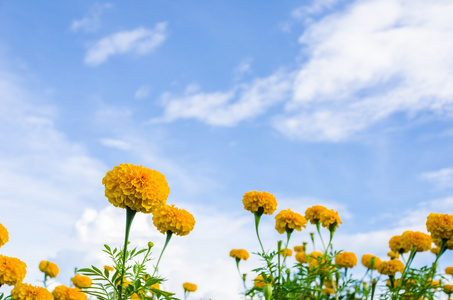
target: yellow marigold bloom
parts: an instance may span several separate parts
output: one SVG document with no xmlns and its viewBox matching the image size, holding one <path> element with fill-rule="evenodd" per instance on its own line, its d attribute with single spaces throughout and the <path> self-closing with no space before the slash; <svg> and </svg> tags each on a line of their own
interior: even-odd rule
<svg viewBox="0 0 453 300">
<path fill-rule="evenodd" d="M 232 249 L 230 252 L 230 257 L 237 258 L 235 259 L 247 260 L 249 257 L 249 253 L 244 249 Z"/>
<path fill-rule="evenodd" d="M 153 289 L 160 290 L 160 286 L 159 282 L 157 282 L 149 287 L 151 288 L 149 289 Z M 154 291 L 150 290 L 150 291 L 152 294 L 156 294 Z"/>
<path fill-rule="evenodd" d="M 195 224 L 195 220 L 192 214 L 183 209 L 179 209 L 173 205 L 166 205 L 161 208 L 153 214 L 153 218 L 152 218 L 154 226 L 162 233 L 164 234 L 170 231 L 175 234 L 180 236 L 184 236 L 189 234 L 193 229 Z"/>
<path fill-rule="evenodd" d="M 292 250 L 290 249 L 281 249 L 280 251 L 280 255 L 284 257 L 292 256 Z"/>
<path fill-rule="evenodd" d="M 340 268 L 351 268 L 357 265 L 357 259 L 356 255 L 352 252 L 340 252 L 342 253 L 338 253 L 335 257 L 335 264 Z"/>
<path fill-rule="evenodd" d="M 453 267 L 446 267 L 445 269 L 445 273 L 451 275 L 453 275 Z"/>
<path fill-rule="evenodd" d="M 102 183 L 105 187 L 105 195 L 114 206 L 124 208 L 128 207 L 135 211 L 146 213 L 152 213 L 164 205 L 168 197 L 170 189 L 164 175 L 157 171 L 149 169 L 144 167 L 131 164 L 120 164 L 107 172 L 105 177 L 103 178 Z"/>
<path fill-rule="evenodd" d="M 255 287 L 260 288 L 264 287 L 265 283 L 264 278 L 263 279 L 262 275 L 258 275 L 254 280 L 254 285 Z"/>
<path fill-rule="evenodd" d="M 406 253 L 410 251 L 410 247 L 409 249 L 404 247 L 404 246 L 401 242 L 401 236 L 399 235 L 395 235 L 397 236 L 393 236 L 389 241 L 389 247 L 391 251 L 401 254 L 402 253 Z"/>
<path fill-rule="evenodd" d="M 362 265 L 366 267 L 367 269 L 371 269 L 375 270 L 377 269 L 377 265 L 381 262 L 380 258 L 375 256 L 371 254 L 364 254 L 361 259 L 361 261 Z M 374 259 L 373 264 L 372 266 L 372 259 Z"/>
<path fill-rule="evenodd" d="M 273 214 L 277 207 L 277 202 L 275 196 L 267 192 L 249 191 L 243 195 L 243 201 L 244 209 L 249 211 L 253 213 L 258 213 L 259 208 L 263 208 L 263 214 L 267 214 L 269 215 Z"/>
<path fill-rule="evenodd" d="M 427 218 L 426 224 L 427 230 L 431 233 L 432 237 L 450 239 L 453 237 L 453 215 L 443 214 L 431 213 Z"/>
<path fill-rule="evenodd" d="M 104 268 L 105 269 L 111 272 L 114 271 L 114 268 L 110 266 L 105 265 Z"/>
<path fill-rule="evenodd" d="M 51 262 L 47 261 L 41 261 L 39 265 L 39 270 L 44 273 L 51 278 L 55 278 L 58 274 L 59 273 L 59 269 L 57 265 Z"/>
<path fill-rule="evenodd" d="M 185 291 L 190 292 L 195 292 L 197 289 L 197 285 L 196 285 L 192 283 L 187 282 L 183 284 L 183 287 Z"/>
<path fill-rule="evenodd" d="M 431 237 L 427 234 L 420 232 L 408 231 L 404 231 L 400 238 L 400 242 L 403 248 L 408 250 L 409 252 L 412 247 L 416 247 L 416 252 L 423 252 L 428 250 L 431 249 L 431 243 L 432 245 Z"/>
<path fill-rule="evenodd" d="M 332 209 L 328 210 L 325 210 L 325 211 L 321 213 L 320 220 L 322 226 L 330 230 L 332 230 L 338 227 L 342 222 L 340 218 L 339 217 L 338 212 L 336 212 Z"/>
<path fill-rule="evenodd" d="M 300 252 L 296 252 L 295 258 L 299 263 L 303 264 L 308 262 L 307 258 L 307 254 L 304 252 L 298 251 Z"/>
<path fill-rule="evenodd" d="M 72 278 L 72 282 L 74 285 L 75 286 L 79 288 L 86 288 L 91 287 L 92 283 L 92 281 L 89 277 L 78 274 L 77 274 Z"/>
<path fill-rule="evenodd" d="M 396 272 L 398 272 L 402 273 L 404 270 L 404 265 L 401 261 L 397 260 L 392 260 L 388 261 L 383 261 L 377 266 L 377 270 L 380 274 L 385 275 L 394 276 Z"/>
<path fill-rule="evenodd" d="M 392 259 L 398 259 L 399 257 L 399 253 L 391 251 L 387 253 L 387 257 L 388 256 Z"/>
<path fill-rule="evenodd" d="M 444 284 L 442 287 L 443 291 L 447 294 L 449 294 L 449 295 L 453 293 L 453 285 L 451 284 Z"/>
<path fill-rule="evenodd" d="M 436 246 L 437 247 L 432 247 L 430 250 L 430 252 L 436 255 L 439 253 L 440 248 Z"/>
<path fill-rule="evenodd" d="M 295 252 L 304 252 L 304 247 L 302 246 L 294 246 L 294 248 L 293 248 Z"/>
<path fill-rule="evenodd" d="M 77 288 L 72 288 L 62 285 L 56 287 L 55 288 L 52 292 L 52 294 L 55 300 L 85 300 L 87 299 L 87 295 Z"/>
<path fill-rule="evenodd" d="M 17 258 L 4 256 L 0 255 L 0 286 L 6 284 L 12 286 L 22 282 L 26 274 L 26 264 Z"/>
<path fill-rule="evenodd" d="M 24 283 L 19 283 L 15 285 L 15 286 L 11 291 L 11 298 L 15 300 L 53 300 L 53 296 L 52 295 L 47 289 L 40 287 Z"/>
<path fill-rule="evenodd" d="M 8 242 L 9 238 L 8 232 L 6 228 L 0 223 L 0 247 L 1 247 Z"/>
<path fill-rule="evenodd" d="M 288 229 L 290 231 L 294 230 L 301 231 L 302 227 L 306 228 L 306 225 L 307 221 L 304 216 L 301 215 L 290 210 L 291 209 L 287 209 L 279 212 L 275 217 L 276 222 L 275 229 L 281 234 L 285 233 Z"/>
<path fill-rule="evenodd" d="M 335 294 L 335 290 L 332 288 L 328 287 L 324 287 L 322 290 L 323 293 L 326 294 L 331 295 Z"/>
<path fill-rule="evenodd" d="M 448 239 L 445 245 L 445 249 L 453 250 L 453 239 Z M 442 246 L 441 245 L 442 239 L 437 237 L 432 237 L 432 240 L 434 244 L 438 247 Z"/>
<path fill-rule="evenodd" d="M 320 252 L 314 251 L 309 254 L 309 266 L 312 267 L 319 265 L 318 261 L 318 257 L 322 257 L 324 255 Z"/>
<path fill-rule="evenodd" d="M 310 221 L 311 224 L 315 224 L 319 222 L 320 222 L 321 216 L 322 213 L 327 210 L 327 208 L 323 206 L 317 205 L 310 207 L 305 211 L 305 218 Z"/>
</svg>

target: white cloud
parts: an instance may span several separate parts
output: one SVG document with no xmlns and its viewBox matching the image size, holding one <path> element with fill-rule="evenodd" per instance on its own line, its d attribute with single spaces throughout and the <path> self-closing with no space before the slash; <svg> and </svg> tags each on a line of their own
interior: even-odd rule
<svg viewBox="0 0 453 300">
<path fill-rule="evenodd" d="M 291 16 L 296 19 L 302 20 L 306 20 L 307 17 L 318 14 L 334 7 L 341 0 L 314 0 L 308 5 L 304 5 L 299 7 L 295 9 L 291 12 Z"/>
<path fill-rule="evenodd" d="M 143 99 L 147 97 L 148 97 L 150 89 L 148 86 L 141 86 L 140 88 L 136 90 L 134 95 L 135 99 Z"/>
<path fill-rule="evenodd" d="M 453 186 L 453 168 L 445 168 L 437 171 L 427 172 L 420 174 L 420 179 L 430 182 L 435 185 L 435 187 L 439 189 L 452 188 Z"/>
<path fill-rule="evenodd" d="M 102 145 L 106 146 L 107 147 L 116 148 L 120 150 L 126 151 L 131 149 L 131 145 L 128 143 L 122 140 L 106 138 L 102 138 L 100 141 Z"/>
<path fill-rule="evenodd" d="M 87 16 L 83 17 L 83 18 L 78 20 L 74 20 L 71 24 L 71 30 L 75 32 L 81 30 L 87 32 L 96 32 L 100 27 L 100 18 L 104 11 L 111 8 L 114 5 L 107 3 L 103 4 L 95 3 L 91 8 Z"/>
<path fill-rule="evenodd" d="M 110 56 L 128 53 L 134 53 L 140 55 L 144 55 L 151 52 L 164 43 L 167 36 L 167 23 L 163 22 L 157 24 L 153 29 L 149 29 L 142 27 L 140 27 L 130 31 L 122 31 L 103 38 L 91 46 L 89 48 L 85 56 L 85 64 L 92 66 L 96 66 L 105 62 Z"/>
<path fill-rule="evenodd" d="M 240 63 L 234 70 L 235 80 L 239 80 L 240 79 L 246 74 L 251 72 L 251 64 L 253 60 L 250 58 L 245 58 L 247 59 L 243 59 Z"/>
</svg>

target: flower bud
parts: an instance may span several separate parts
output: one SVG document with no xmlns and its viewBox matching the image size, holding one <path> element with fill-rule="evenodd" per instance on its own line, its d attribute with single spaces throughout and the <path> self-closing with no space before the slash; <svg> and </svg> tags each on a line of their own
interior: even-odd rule
<svg viewBox="0 0 453 300">
<path fill-rule="evenodd" d="M 263 288 L 263 292 L 264 294 L 265 300 L 270 300 L 272 295 L 272 288 L 271 284 L 265 284 Z"/>
</svg>

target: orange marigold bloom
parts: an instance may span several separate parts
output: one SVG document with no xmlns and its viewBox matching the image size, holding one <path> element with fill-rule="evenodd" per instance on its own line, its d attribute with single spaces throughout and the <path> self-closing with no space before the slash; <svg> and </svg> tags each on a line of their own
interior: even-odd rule
<svg viewBox="0 0 453 300">
<path fill-rule="evenodd" d="M 87 299 L 87 295 L 77 288 L 72 288 L 62 285 L 56 287 L 55 288 L 52 292 L 52 294 L 55 300 L 85 300 Z"/>
<path fill-rule="evenodd" d="M 445 269 L 445 273 L 451 275 L 453 275 L 453 267 L 446 267 Z"/>
<path fill-rule="evenodd" d="M 301 215 L 290 210 L 291 209 L 287 209 L 279 212 L 275 217 L 276 222 L 275 229 L 281 234 L 285 233 L 288 229 L 290 231 L 294 230 L 301 231 L 302 227 L 306 228 L 306 225 L 307 221 L 304 216 Z"/>
<path fill-rule="evenodd" d="M 323 256 L 322 252 L 314 251 L 309 254 L 309 266 L 311 267 L 319 265 L 318 260 L 318 258 Z"/>
<path fill-rule="evenodd" d="M 451 239 L 453 236 L 453 215 L 432 213 L 427 217 L 426 225 L 428 232 L 430 232 L 433 238 L 440 238 Z"/>
<path fill-rule="evenodd" d="M 58 274 L 59 273 L 59 269 L 57 265 L 51 262 L 47 261 L 41 261 L 39 265 L 39 270 L 44 273 L 51 278 L 55 278 Z"/>
<path fill-rule="evenodd" d="M 145 213 L 153 213 L 165 204 L 169 194 L 170 189 L 164 175 L 157 171 L 149 169 L 144 167 L 131 164 L 120 164 L 107 172 L 101 183 L 105 186 L 105 195 L 114 206 L 124 208 L 128 207 L 133 210 Z"/>
<path fill-rule="evenodd" d="M 92 281 L 89 277 L 78 274 L 77 274 L 72 278 L 72 282 L 74 285 L 75 286 L 79 288 L 86 288 L 91 287 L 92 283 Z"/>
<path fill-rule="evenodd" d="M 11 298 L 17 300 L 53 300 L 53 297 L 51 293 L 46 289 L 42 287 L 34 286 L 24 283 L 19 283 L 15 285 L 15 286 L 11 291 Z"/>
<path fill-rule="evenodd" d="M 304 246 L 294 246 L 294 248 L 293 248 L 295 252 L 304 252 L 305 250 L 304 251 Z"/>
<path fill-rule="evenodd" d="M 281 249 L 280 251 L 280 255 L 284 257 L 292 256 L 292 250 L 290 249 Z"/>
<path fill-rule="evenodd" d="M 277 202 L 275 196 L 267 192 L 249 191 L 243 195 L 243 201 L 244 209 L 256 214 L 261 207 L 263 210 L 263 214 L 267 214 L 269 215 L 273 214 L 277 207 Z"/>
<path fill-rule="evenodd" d="M 404 246 L 401 242 L 401 236 L 399 235 L 395 235 L 397 236 L 393 236 L 389 241 L 389 247 L 391 251 L 401 254 L 402 253 L 406 253 L 410 251 L 410 247 L 409 249 L 404 247 Z"/>
<path fill-rule="evenodd" d="M 304 252 L 298 251 L 300 252 L 296 252 L 295 258 L 298 262 L 302 264 L 307 263 L 308 259 L 307 261 L 307 254 Z"/>
<path fill-rule="evenodd" d="M 260 288 L 264 287 L 265 283 L 264 279 L 262 275 L 258 275 L 254 280 L 254 283 L 255 287 Z"/>
<path fill-rule="evenodd" d="M 104 268 L 105 269 L 111 272 L 114 271 L 114 268 L 110 266 L 105 265 Z"/>
<path fill-rule="evenodd" d="M 391 251 L 387 253 L 387 257 L 388 256 L 392 259 L 397 259 L 399 258 L 399 254 L 400 253 Z"/>
<path fill-rule="evenodd" d="M 6 228 L 0 223 L 0 247 L 1 247 L 8 242 L 9 238 L 8 232 Z"/>
<path fill-rule="evenodd" d="M 153 223 L 160 232 L 164 234 L 170 231 L 175 234 L 180 236 L 184 236 L 189 234 L 193 229 L 196 222 L 192 214 L 183 209 L 179 209 L 173 205 L 166 205 L 161 208 L 153 214 Z"/>
<path fill-rule="evenodd" d="M 249 253 L 244 249 L 232 249 L 230 252 L 230 257 L 237 258 L 235 259 L 247 260 L 249 257 Z"/>
<path fill-rule="evenodd" d="M 412 247 L 416 247 L 416 252 L 423 252 L 428 250 L 431 249 L 431 243 L 432 245 L 431 237 L 427 234 L 420 232 L 408 231 L 404 231 L 400 238 L 400 242 L 403 248 L 406 249 L 410 250 Z"/>
<path fill-rule="evenodd" d="M 342 253 L 338 253 L 335 257 L 335 264 L 340 268 L 351 268 L 357 265 L 357 259 L 356 255 L 352 252 L 340 252 Z"/>
<path fill-rule="evenodd" d="M 6 284 L 12 286 L 22 282 L 26 274 L 26 264 L 17 258 L 4 256 L 0 255 L 0 286 Z"/>
<path fill-rule="evenodd" d="M 361 261 L 362 265 L 366 267 L 367 269 L 371 269 L 375 270 L 377 269 L 377 265 L 381 262 L 380 258 L 375 256 L 371 254 L 364 254 L 361 259 Z"/>
<path fill-rule="evenodd" d="M 445 245 L 445 249 L 453 250 L 453 239 L 448 239 Z M 441 245 L 442 239 L 438 237 L 432 237 L 432 240 L 434 244 L 438 247 L 442 246 Z"/>
<path fill-rule="evenodd" d="M 331 295 L 335 294 L 335 290 L 332 288 L 328 287 L 324 287 L 322 290 L 323 293 L 326 294 Z"/>
<path fill-rule="evenodd" d="M 398 272 L 402 273 L 404 270 L 404 265 L 401 261 L 397 260 L 392 260 L 388 261 L 383 261 L 377 266 L 377 270 L 380 274 L 385 275 L 394 276 L 396 272 Z"/>
<path fill-rule="evenodd" d="M 453 285 L 451 284 L 444 284 L 442 287 L 443 291 L 447 294 L 449 295 L 453 293 Z"/>
<path fill-rule="evenodd" d="M 338 227 L 342 222 L 340 218 L 339 217 L 338 212 L 336 212 L 332 209 L 328 210 L 325 210 L 325 211 L 321 213 L 320 220 L 322 226 L 330 230 L 332 230 Z"/>
<path fill-rule="evenodd" d="M 430 250 L 430 252 L 436 255 L 439 253 L 440 248 L 436 246 L 437 247 L 432 247 Z"/>
<path fill-rule="evenodd" d="M 197 285 L 196 285 L 192 283 L 187 282 L 183 284 L 183 287 L 185 291 L 190 292 L 195 292 L 197 289 Z"/>
<path fill-rule="evenodd" d="M 316 223 L 320 222 L 321 216 L 322 213 L 328 209 L 324 206 L 316 205 L 306 209 L 305 214 L 305 218 L 310 221 L 311 224 L 316 224 Z"/>
</svg>

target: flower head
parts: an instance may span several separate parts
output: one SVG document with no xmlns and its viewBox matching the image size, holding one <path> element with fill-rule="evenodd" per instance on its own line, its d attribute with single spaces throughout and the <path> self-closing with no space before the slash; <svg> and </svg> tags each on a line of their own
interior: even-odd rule
<svg viewBox="0 0 453 300">
<path fill-rule="evenodd" d="M 338 212 L 336 212 L 332 209 L 328 210 L 326 210 L 320 214 L 320 221 L 323 227 L 328 228 L 326 229 L 332 230 L 336 229 L 342 222 L 340 218 L 339 217 Z"/>
<path fill-rule="evenodd" d="M 104 268 L 105 269 L 111 272 L 114 271 L 114 268 L 110 266 L 105 265 Z"/>
<path fill-rule="evenodd" d="M 294 248 L 293 248 L 295 252 L 304 252 L 305 250 L 304 251 L 304 246 L 294 246 Z"/>
<path fill-rule="evenodd" d="M 8 232 L 6 228 L 1 224 L 0 225 L 0 247 L 1 247 L 8 242 L 9 238 Z"/>
<path fill-rule="evenodd" d="M 26 274 L 26 264 L 17 258 L 4 256 L 0 255 L 0 286 L 6 284 L 12 286 L 22 282 Z"/>
<path fill-rule="evenodd" d="M 52 294 L 46 289 L 42 287 L 34 286 L 24 283 L 19 283 L 15 285 L 15 286 L 11 291 L 11 298 L 17 300 L 31 300 L 29 299 L 38 300 L 52 300 L 53 298 Z"/>
<path fill-rule="evenodd" d="M 439 254 L 440 248 L 436 246 L 437 247 L 432 247 L 430 250 L 430 252 L 436 255 L 437 257 L 438 252 Z"/>
<path fill-rule="evenodd" d="M 383 261 L 377 266 L 377 270 L 380 274 L 385 275 L 394 276 L 396 272 L 398 272 L 402 273 L 404 270 L 404 265 L 401 261 L 397 260 L 392 260 L 388 261 Z"/>
<path fill-rule="evenodd" d="M 287 209 L 279 212 L 275 217 L 276 222 L 275 229 L 281 234 L 282 234 L 287 231 L 291 232 L 293 230 L 301 231 L 301 228 L 306 226 L 307 221 L 304 216 L 301 215 L 290 210 L 291 209 Z"/>
<path fill-rule="evenodd" d="M 447 240 L 445 245 L 445 249 L 453 250 L 453 238 L 448 240 Z M 441 245 L 442 239 L 438 237 L 432 237 L 432 240 L 434 244 L 438 247 L 442 246 Z"/>
<path fill-rule="evenodd" d="M 314 267 L 319 265 L 319 262 L 320 258 L 324 255 L 322 253 L 317 251 L 314 251 L 309 254 L 309 264 L 310 268 Z M 323 260 L 322 263 L 324 262 Z"/>
<path fill-rule="evenodd" d="M 399 254 L 406 253 L 410 251 L 410 248 L 405 248 L 405 247 L 401 242 L 401 236 L 399 235 L 395 235 L 397 236 L 393 236 L 389 241 L 389 247 L 392 252 L 399 253 Z"/>
<path fill-rule="evenodd" d="M 183 287 L 185 291 L 190 292 L 195 292 L 197 289 L 197 285 L 196 285 L 192 283 L 187 282 L 183 284 Z"/>
<path fill-rule="evenodd" d="M 133 210 L 145 213 L 152 213 L 164 205 L 168 197 L 170 189 L 164 175 L 157 171 L 149 169 L 144 167 L 131 164 L 120 164 L 107 172 L 102 182 L 105 186 L 105 195 L 114 206 L 124 208 L 128 207 Z"/>
<path fill-rule="evenodd" d="M 389 259 L 398 259 L 400 255 L 398 254 L 400 253 L 396 252 L 391 251 L 387 253 L 387 256 L 391 258 Z"/>
<path fill-rule="evenodd" d="M 242 260 L 247 260 L 249 257 L 249 253 L 244 249 L 232 249 L 230 252 L 230 257 L 231 257 Z"/>
<path fill-rule="evenodd" d="M 428 250 L 431 249 L 431 243 L 432 245 L 431 237 L 427 234 L 420 232 L 409 231 L 405 231 L 401 236 L 400 239 L 400 243 L 402 247 L 402 248 L 410 250 L 412 247 L 416 247 L 416 252 L 423 252 Z"/>
<path fill-rule="evenodd" d="M 451 239 L 453 236 L 453 215 L 445 214 L 431 213 L 427 218 L 426 225 L 428 232 L 430 232 L 433 238 L 438 238 Z"/>
<path fill-rule="evenodd" d="M 451 275 L 453 275 L 453 267 L 446 267 L 445 269 L 445 273 Z"/>
<path fill-rule="evenodd" d="M 262 275 L 258 275 L 254 280 L 254 286 L 258 288 L 263 288 L 265 284 L 266 284 Z"/>
<path fill-rule="evenodd" d="M 340 268 L 351 268 L 357 265 L 357 259 L 356 255 L 352 252 L 340 252 L 342 253 L 338 253 L 335 257 L 335 264 Z"/>
<path fill-rule="evenodd" d="M 299 252 L 301 251 L 297 252 L 296 251 L 295 259 L 301 264 L 307 263 L 308 262 L 307 258 L 307 254 L 304 252 Z"/>
<path fill-rule="evenodd" d="M 444 284 L 442 287 L 443 290 L 446 294 L 451 295 L 453 292 L 453 285 L 451 284 Z"/>
<path fill-rule="evenodd" d="M 62 285 L 56 287 L 55 288 L 52 292 L 52 294 L 55 300 L 85 300 L 87 299 L 87 295 L 77 288 L 72 288 Z"/>
<path fill-rule="evenodd" d="M 58 274 L 59 273 L 59 269 L 57 265 L 51 262 L 47 261 L 41 261 L 39 265 L 39 270 L 44 273 L 51 278 L 55 278 Z"/>
<path fill-rule="evenodd" d="M 179 209 L 173 205 L 166 205 L 161 208 L 153 214 L 153 223 L 160 232 L 164 234 L 170 231 L 175 234 L 180 236 L 184 236 L 189 234 L 193 229 L 195 224 L 195 220 L 192 214 L 183 209 Z"/>
<path fill-rule="evenodd" d="M 245 209 L 253 213 L 258 213 L 260 208 L 264 211 L 261 213 L 271 215 L 276 210 L 277 204 L 276 198 L 271 194 L 267 192 L 249 191 L 243 195 L 243 204 Z"/>
<path fill-rule="evenodd" d="M 73 284 L 78 288 L 86 288 L 91 287 L 92 283 L 92 281 L 89 277 L 78 274 L 77 274 L 71 279 Z"/>
<path fill-rule="evenodd" d="M 284 248 L 286 249 L 281 249 L 280 251 L 280 255 L 284 257 L 292 256 L 292 251 L 293 250 L 289 249 Z"/>
<path fill-rule="evenodd" d="M 361 261 L 362 265 L 366 267 L 367 269 L 371 269 L 375 270 L 377 269 L 377 265 L 381 262 L 380 258 L 375 256 L 371 254 L 364 254 L 362 257 Z"/>
<path fill-rule="evenodd" d="M 305 214 L 305 218 L 310 221 L 311 224 L 315 224 L 320 222 L 321 216 L 322 213 L 328 209 L 324 206 L 316 205 L 306 209 Z"/>
</svg>

